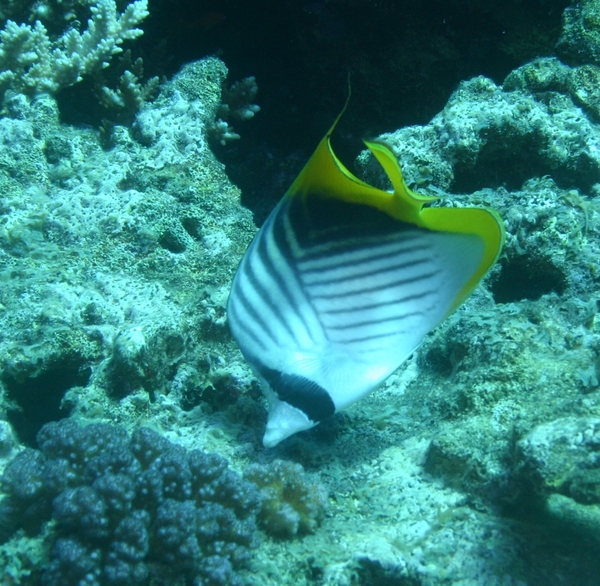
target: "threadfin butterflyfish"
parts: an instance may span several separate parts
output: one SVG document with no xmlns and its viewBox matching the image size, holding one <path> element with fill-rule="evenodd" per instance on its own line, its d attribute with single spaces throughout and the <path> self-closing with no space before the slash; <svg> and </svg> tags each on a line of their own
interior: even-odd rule
<svg viewBox="0 0 600 586">
<path fill-rule="evenodd" d="M 261 382 L 270 404 L 263 444 L 270 448 L 293 434 L 310 428 L 363 397 L 385 380 L 411 355 L 427 334 L 464 301 L 499 257 L 505 238 L 503 221 L 493 209 L 424 207 L 440 198 L 417 194 L 406 185 L 397 158 L 386 144 L 376 141 L 364 141 L 392 182 L 392 193 L 371 186 L 353 175 L 334 154 L 330 139 L 344 108 L 305 166 L 252 241 L 240 263 L 231 288 L 227 309 L 230 329 L 241 350 Z"/>
</svg>

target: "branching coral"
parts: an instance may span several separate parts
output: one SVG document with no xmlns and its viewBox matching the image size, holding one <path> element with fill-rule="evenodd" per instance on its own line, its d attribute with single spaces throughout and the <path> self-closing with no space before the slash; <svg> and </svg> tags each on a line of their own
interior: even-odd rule
<svg viewBox="0 0 600 586">
<path fill-rule="evenodd" d="M 234 83 L 230 88 L 223 87 L 222 94 L 222 103 L 218 109 L 215 121 L 209 131 L 210 136 L 222 145 L 225 145 L 228 141 L 240 139 L 240 135 L 235 132 L 232 127 L 228 124 L 228 120 L 234 119 L 240 121 L 248 120 L 260 111 L 260 107 L 252 102 L 256 97 L 258 90 L 255 77 L 251 76 Z"/>
<path fill-rule="evenodd" d="M 111 57 L 120 52 L 122 43 L 140 36 L 143 31 L 136 26 L 148 16 L 147 0 L 136 0 L 127 6 L 123 13 L 118 13 L 115 0 L 97 0 L 90 8 L 92 15 L 87 24 L 87 29 L 80 33 L 76 28 L 71 28 L 55 41 L 51 39 L 45 26 L 38 20 L 34 25 L 20 24 L 9 20 L 0 35 L 0 95 L 10 89 L 18 93 L 33 94 L 43 92 L 54 93 L 79 81 L 87 74 L 107 66 Z"/>
<path fill-rule="evenodd" d="M 117 81 L 116 89 L 108 88 L 102 77 L 102 73 L 98 74 L 101 85 L 99 92 L 100 103 L 107 109 L 117 114 L 118 122 L 131 122 L 144 103 L 151 101 L 158 95 L 160 79 L 156 76 L 143 82 L 144 74 L 143 61 L 141 57 L 132 60 L 131 51 L 127 49 L 119 59 L 119 66 L 122 72 Z"/>
</svg>

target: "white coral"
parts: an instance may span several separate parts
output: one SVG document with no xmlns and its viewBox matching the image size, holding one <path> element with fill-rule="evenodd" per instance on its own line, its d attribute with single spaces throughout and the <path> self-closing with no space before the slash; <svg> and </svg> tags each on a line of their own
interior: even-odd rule
<svg viewBox="0 0 600 586">
<path fill-rule="evenodd" d="M 139 37 L 144 32 L 136 26 L 149 14 L 147 0 L 137 0 L 127 6 L 122 14 L 118 14 L 115 0 L 97 0 L 90 8 L 92 15 L 87 24 L 87 29 L 81 33 L 73 27 L 54 42 L 49 38 L 47 30 L 39 20 L 34 25 L 18 24 L 9 20 L 0 35 L 0 94 L 9 89 L 21 93 L 34 94 L 42 92 L 54 93 L 81 80 L 84 75 L 107 66 L 111 57 L 122 50 L 120 46 L 124 41 Z"/>
</svg>

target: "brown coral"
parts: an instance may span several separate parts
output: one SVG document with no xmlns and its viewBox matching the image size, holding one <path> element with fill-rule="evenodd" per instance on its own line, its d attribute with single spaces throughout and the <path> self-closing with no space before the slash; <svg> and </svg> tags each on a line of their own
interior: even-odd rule
<svg viewBox="0 0 600 586">
<path fill-rule="evenodd" d="M 322 483 L 308 475 L 300 464 L 281 460 L 275 460 L 266 465 L 254 464 L 249 466 L 244 473 L 244 478 L 256 484 L 260 489 L 262 501 L 259 519 L 264 530 L 273 535 L 286 538 L 290 538 L 303 533 L 313 533 L 323 519 L 327 504 L 327 491 Z"/>
</svg>

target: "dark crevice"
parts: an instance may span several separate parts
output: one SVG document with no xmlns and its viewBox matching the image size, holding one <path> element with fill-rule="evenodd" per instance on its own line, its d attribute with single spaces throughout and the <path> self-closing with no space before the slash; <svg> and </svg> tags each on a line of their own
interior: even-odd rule
<svg viewBox="0 0 600 586">
<path fill-rule="evenodd" d="M 585 192 L 589 192 L 593 185 L 600 182 L 600 170 L 596 161 L 585 152 L 571 158 L 568 166 L 553 167 L 544 153 L 547 147 L 542 143 L 543 137 L 533 134 L 521 136 L 510 136 L 510 130 L 487 129 L 483 138 L 484 145 L 476 155 L 475 162 L 458 162 L 454 167 L 454 180 L 450 190 L 455 193 L 471 193 L 480 189 L 504 187 L 510 191 L 519 190 L 528 179 L 551 175 L 557 185 L 566 189 L 576 187 Z"/>
<path fill-rule="evenodd" d="M 21 442 L 28 446 L 35 447 L 35 438 L 40 428 L 46 423 L 59 420 L 67 415 L 61 408 L 61 402 L 66 392 L 74 386 L 86 386 L 91 375 L 91 369 L 78 363 L 60 363 L 49 367 L 36 376 L 20 381 L 10 376 L 5 376 L 3 380 L 9 400 L 13 403 L 13 408 L 8 410 L 8 419 Z"/>
<path fill-rule="evenodd" d="M 525 300 L 536 300 L 547 294 L 553 293 L 562 295 L 566 289 L 567 283 L 566 278 L 562 271 L 545 258 L 522 256 L 501 261 L 501 274 L 492 284 L 491 290 L 496 303 L 507 303 Z"/>
</svg>

